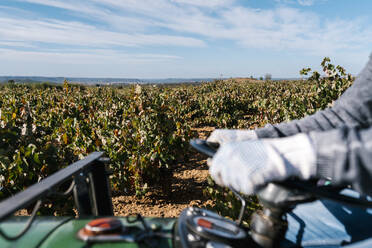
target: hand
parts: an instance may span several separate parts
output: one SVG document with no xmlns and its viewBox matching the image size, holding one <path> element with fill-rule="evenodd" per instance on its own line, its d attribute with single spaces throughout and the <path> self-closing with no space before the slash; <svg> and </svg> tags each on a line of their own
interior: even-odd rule
<svg viewBox="0 0 372 248">
<path fill-rule="evenodd" d="M 248 195 L 255 193 L 257 189 L 272 181 L 281 181 L 293 177 L 306 180 L 316 175 L 316 157 L 314 148 L 308 135 L 304 134 L 299 134 L 294 136 L 286 138 L 256 140 L 235 142 L 223 144 L 219 149 L 213 158 L 209 161 L 210 167 L 209 172 L 218 185 L 231 187 L 236 190 Z"/>
<path fill-rule="evenodd" d="M 252 130 L 247 130 L 227 129 L 215 129 L 211 134 L 207 140 L 207 141 L 211 142 L 215 142 L 221 144 L 246 140 L 254 140 L 258 139 L 257 134 Z"/>
</svg>

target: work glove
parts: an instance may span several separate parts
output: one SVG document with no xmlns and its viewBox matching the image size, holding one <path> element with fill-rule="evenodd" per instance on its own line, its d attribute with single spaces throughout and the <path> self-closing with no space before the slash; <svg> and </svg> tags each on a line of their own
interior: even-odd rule
<svg viewBox="0 0 372 248">
<path fill-rule="evenodd" d="M 228 129 L 215 129 L 208 138 L 207 141 L 209 142 L 213 142 L 221 144 L 240 141 L 247 140 L 254 140 L 258 139 L 256 132 L 252 130 L 248 130 Z"/>
<path fill-rule="evenodd" d="M 295 178 L 307 180 L 316 175 L 316 154 L 314 148 L 308 135 L 304 134 L 299 134 L 288 138 L 265 139 L 235 142 L 222 144 L 213 158 L 209 160 L 210 169 L 209 170 L 210 174 L 217 184 L 230 187 L 245 194 L 250 195 L 254 193 L 261 187 L 272 181 L 282 181 L 291 178 Z"/>
</svg>

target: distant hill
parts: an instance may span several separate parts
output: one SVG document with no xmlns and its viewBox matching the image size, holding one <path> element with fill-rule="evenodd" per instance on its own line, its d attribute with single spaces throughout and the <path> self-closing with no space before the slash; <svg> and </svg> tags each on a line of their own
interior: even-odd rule
<svg viewBox="0 0 372 248">
<path fill-rule="evenodd" d="M 266 80 L 260 80 L 256 78 L 242 77 L 236 77 L 234 78 L 224 79 L 224 81 L 234 81 L 239 83 L 246 82 L 263 82 Z M 271 81 L 292 81 L 301 80 L 301 78 L 272 78 Z"/>
<path fill-rule="evenodd" d="M 15 82 L 22 83 L 38 83 L 42 82 L 59 83 L 63 83 L 65 79 L 72 83 L 76 83 L 92 85 L 96 84 L 107 85 L 130 84 L 159 84 L 182 83 L 209 82 L 215 80 L 214 78 L 178 78 L 156 79 L 147 79 L 125 78 L 90 78 L 58 77 L 50 77 L 28 76 L 0 76 L 0 82 L 4 83 L 10 80 L 14 80 Z"/>
</svg>

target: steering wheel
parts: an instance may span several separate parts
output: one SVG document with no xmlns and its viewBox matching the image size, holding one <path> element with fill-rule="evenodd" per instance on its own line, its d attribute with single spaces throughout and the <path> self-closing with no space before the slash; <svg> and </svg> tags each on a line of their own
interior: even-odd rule
<svg viewBox="0 0 372 248">
<path fill-rule="evenodd" d="M 293 193 L 293 194 L 288 196 L 293 198 L 293 202 L 297 203 L 309 201 L 308 199 L 312 196 L 316 198 L 324 198 L 336 201 L 345 204 L 359 207 L 368 208 L 372 208 L 372 202 L 365 199 L 354 198 L 354 197 L 344 195 L 339 192 L 346 187 L 335 186 L 331 184 L 327 185 L 318 185 L 318 180 L 301 181 L 294 179 L 290 179 L 290 180 L 278 182 L 273 182 L 268 185 L 266 190 L 260 191 L 258 193 L 260 197 L 260 193 L 264 198 L 268 199 L 269 195 L 273 195 L 273 187 L 272 185 L 279 186 L 280 188 L 284 188 Z M 200 152 L 212 158 L 217 151 L 219 147 L 218 143 L 209 142 L 205 140 L 198 139 L 194 139 L 190 141 L 191 146 Z M 278 204 L 287 204 L 289 201 L 284 201 Z M 302 195 L 307 197 L 297 198 Z"/>
</svg>

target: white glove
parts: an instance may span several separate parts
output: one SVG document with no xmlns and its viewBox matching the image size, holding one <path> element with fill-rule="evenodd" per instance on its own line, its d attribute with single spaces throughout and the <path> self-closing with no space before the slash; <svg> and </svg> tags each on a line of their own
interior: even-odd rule
<svg viewBox="0 0 372 248">
<path fill-rule="evenodd" d="M 231 187 L 236 190 L 248 195 L 252 194 L 260 187 L 272 181 L 281 181 L 293 177 L 306 180 L 316 175 L 316 154 L 308 134 L 299 134 L 288 138 L 266 139 L 228 143 L 221 145 L 214 157 L 209 161 L 210 167 L 209 172 L 218 185 Z"/>
<path fill-rule="evenodd" d="M 254 140 L 258 139 L 256 132 L 252 130 L 248 130 L 228 129 L 215 129 L 208 138 L 207 141 L 211 142 L 215 142 L 221 144 L 246 140 Z"/>
</svg>

